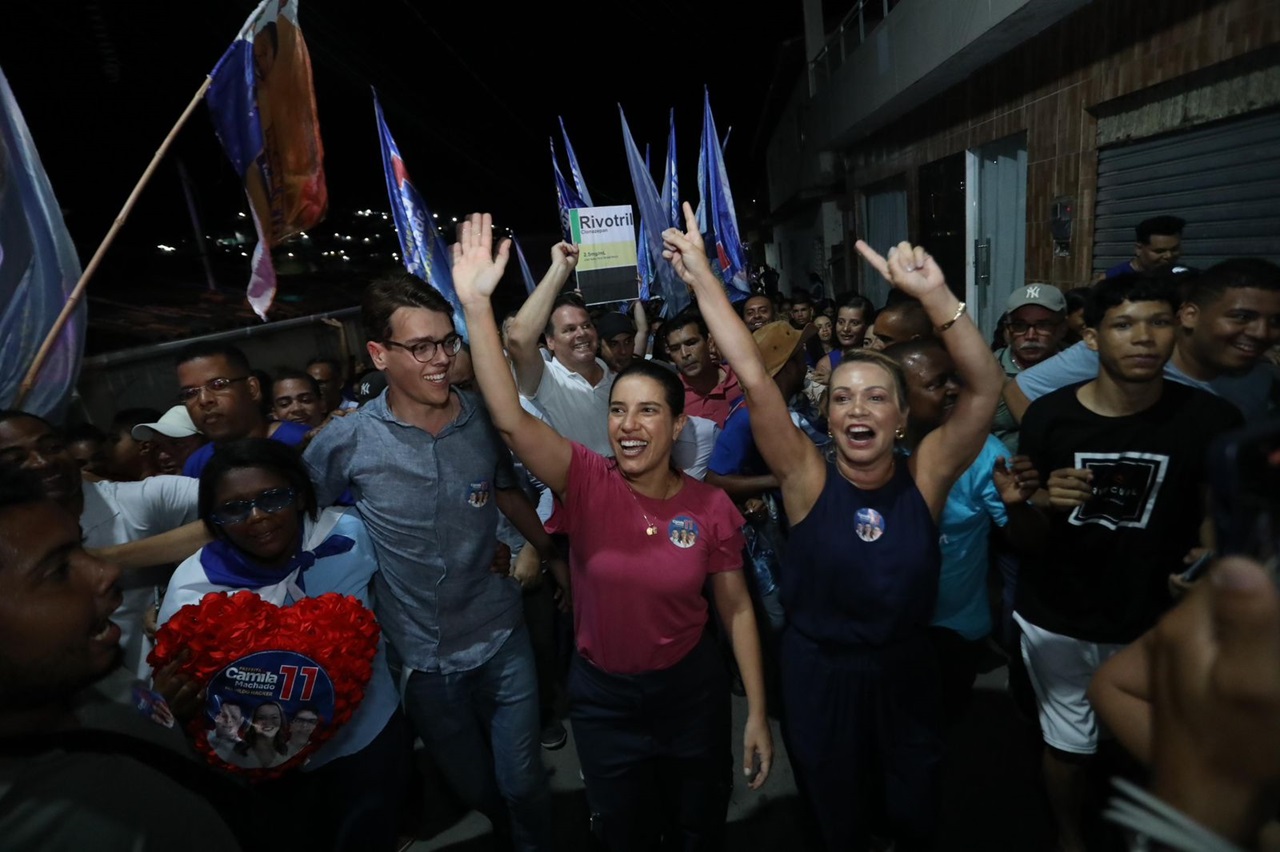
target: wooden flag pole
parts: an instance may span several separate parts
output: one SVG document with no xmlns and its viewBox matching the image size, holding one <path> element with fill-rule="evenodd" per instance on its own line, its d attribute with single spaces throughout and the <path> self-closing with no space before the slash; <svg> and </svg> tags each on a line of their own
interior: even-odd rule
<svg viewBox="0 0 1280 852">
<path fill-rule="evenodd" d="M 206 78 L 160 146 L 130 194 L 106 235 L 79 279 L 39 350 L 21 385 L 13 407 L 19 408 L 34 386 L 36 378 L 57 339 L 82 297 L 89 280 L 95 272 L 107 250 L 133 208 L 139 195 L 158 167 L 179 132 L 193 113 L 211 85 L 211 76 Z"/>
</svg>

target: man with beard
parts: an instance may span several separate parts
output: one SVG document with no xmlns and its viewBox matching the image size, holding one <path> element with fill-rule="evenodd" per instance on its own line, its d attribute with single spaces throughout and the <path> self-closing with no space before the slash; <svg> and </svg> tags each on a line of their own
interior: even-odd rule
<svg viewBox="0 0 1280 852">
<path fill-rule="evenodd" d="M 1031 283 L 1012 292 L 1006 304 L 1005 335 L 1008 344 L 995 352 L 1008 381 L 1021 372 L 1055 355 L 1060 349 L 1066 329 L 1066 299 L 1059 289 L 1049 284 Z M 1018 442 L 1018 425 L 1003 398 L 993 419 L 992 432 L 1012 452 L 1016 450 Z"/>
</svg>

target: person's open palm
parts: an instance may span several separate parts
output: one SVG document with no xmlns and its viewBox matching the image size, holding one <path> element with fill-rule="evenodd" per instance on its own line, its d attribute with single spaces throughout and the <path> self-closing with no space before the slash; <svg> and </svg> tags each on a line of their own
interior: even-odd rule
<svg viewBox="0 0 1280 852">
<path fill-rule="evenodd" d="M 913 246 L 905 241 L 890 249 L 887 256 L 882 256 L 862 240 L 858 240 L 855 247 L 860 254 L 888 281 L 896 288 L 917 299 L 938 288 L 946 286 L 945 277 L 931 256 L 920 246 Z"/>
<path fill-rule="evenodd" d="M 452 247 L 452 273 L 455 292 L 462 303 L 489 300 L 503 275 L 508 258 L 510 244 L 509 240 L 502 240 L 495 256 L 492 245 L 492 219 L 489 213 L 472 213 L 461 225 L 457 242 Z"/>
</svg>

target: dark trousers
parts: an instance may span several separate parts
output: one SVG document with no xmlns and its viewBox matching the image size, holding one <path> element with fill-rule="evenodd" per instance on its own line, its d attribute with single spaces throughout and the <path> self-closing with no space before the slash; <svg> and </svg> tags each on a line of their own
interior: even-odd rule
<svg viewBox="0 0 1280 852">
<path fill-rule="evenodd" d="M 985 652 L 986 645 L 984 640 L 970 640 L 958 633 L 945 627 L 931 626 L 928 634 L 936 654 L 940 676 L 941 706 L 944 723 L 949 728 L 955 725 L 963 718 L 969 707 L 979 665 Z"/>
<path fill-rule="evenodd" d="M 278 780 L 261 784 L 261 792 L 275 803 L 282 820 L 288 820 L 289 829 L 281 828 L 270 845 L 281 850 L 295 849 L 315 852 L 395 849 L 401 809 L 410 784 L 412 744 L 411 728 L 398 708 L 378 736 L 360 752 L 332 761 L 313 771 L 295 771 Z"/>
<path fill-rule="evenodd" d="M 570 716 L 593 819 L 609 850 L 721 850 L 731 783 L 730 711 L 727 675 L 711 640 L 704 639 L 692 652 L 670 669 L 633 675 L 607 674 L 575 654 L 569 677 Z"/>
<path fill-rule="evenodd" d="M 786 715 L 784 725 L 787 749 L 802 797 L 808 805 L 825 847 L 832 852 L 867 848 L 870 832 L 885 822 L 900 851 L 931 848 L 939 807 L 939 767 L 942 753 L 938 674 L 934 653 L 925 634 L 891 646 L 836 646 L 815 642 L 789 627 L 782 638 L 782 689 Z"/>
</svg>

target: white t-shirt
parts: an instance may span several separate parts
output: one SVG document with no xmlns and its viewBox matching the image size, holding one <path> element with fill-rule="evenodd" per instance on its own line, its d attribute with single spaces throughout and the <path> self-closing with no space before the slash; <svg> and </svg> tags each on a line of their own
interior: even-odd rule
<svg viewBox="0 0 1280 852">
<path fill-rule="evenodd" d="M 198 519 L 197 500 L 199 481 L 188 477 L 161 475 L 135 482 L 82 482 L 84 508 L 79 521 L 86 548 L 96 548 L 130 543 L 169 531 Z M 123 572 L 120 584 L 123 591 L 123 602 L 112 618 L 122 631 L 121 645 L 124 650 L 123 667 L 141 677 L 148 675 L 150 670 L 144 661 L 150 649 L 142 629 L 142 618 L 154 595 L 154 586 L 164 588 L 168 582 L 171 566 Z"/>
<path fill-rule="evenodd" d="M 602 369 L 602 378 L 594 386 L 585 378 L 562 364 L 558 359 L 553 358 L 545 363 L 538 389 L 530 398 L 545 415 L 548 423 L 561 435 L 602 455 L 612 456 L 612 449 L 608 434 L 608 403 L 615 374 L 602 359 L 596 358 L 596 364 Z"/>
<path fill-rule="evenodd" d="M 522 402 L 532 403 L 533 409 L 561 435 L 605 457 L 614 455 L 608 432 L 608 406 L 612 385 L 616 375 L 602 359 L 595 359 L 603 372 L 601 380 L 594 385 L 553 358 L 544 365 L 543 375 L 534 397 L 522 398 Z M 700 417 L 690 417 L 672 449 L 672 459 L 676 466 L 695 479 L 704 480 L 719 429 L 714 422 Z"/>
</svg>

